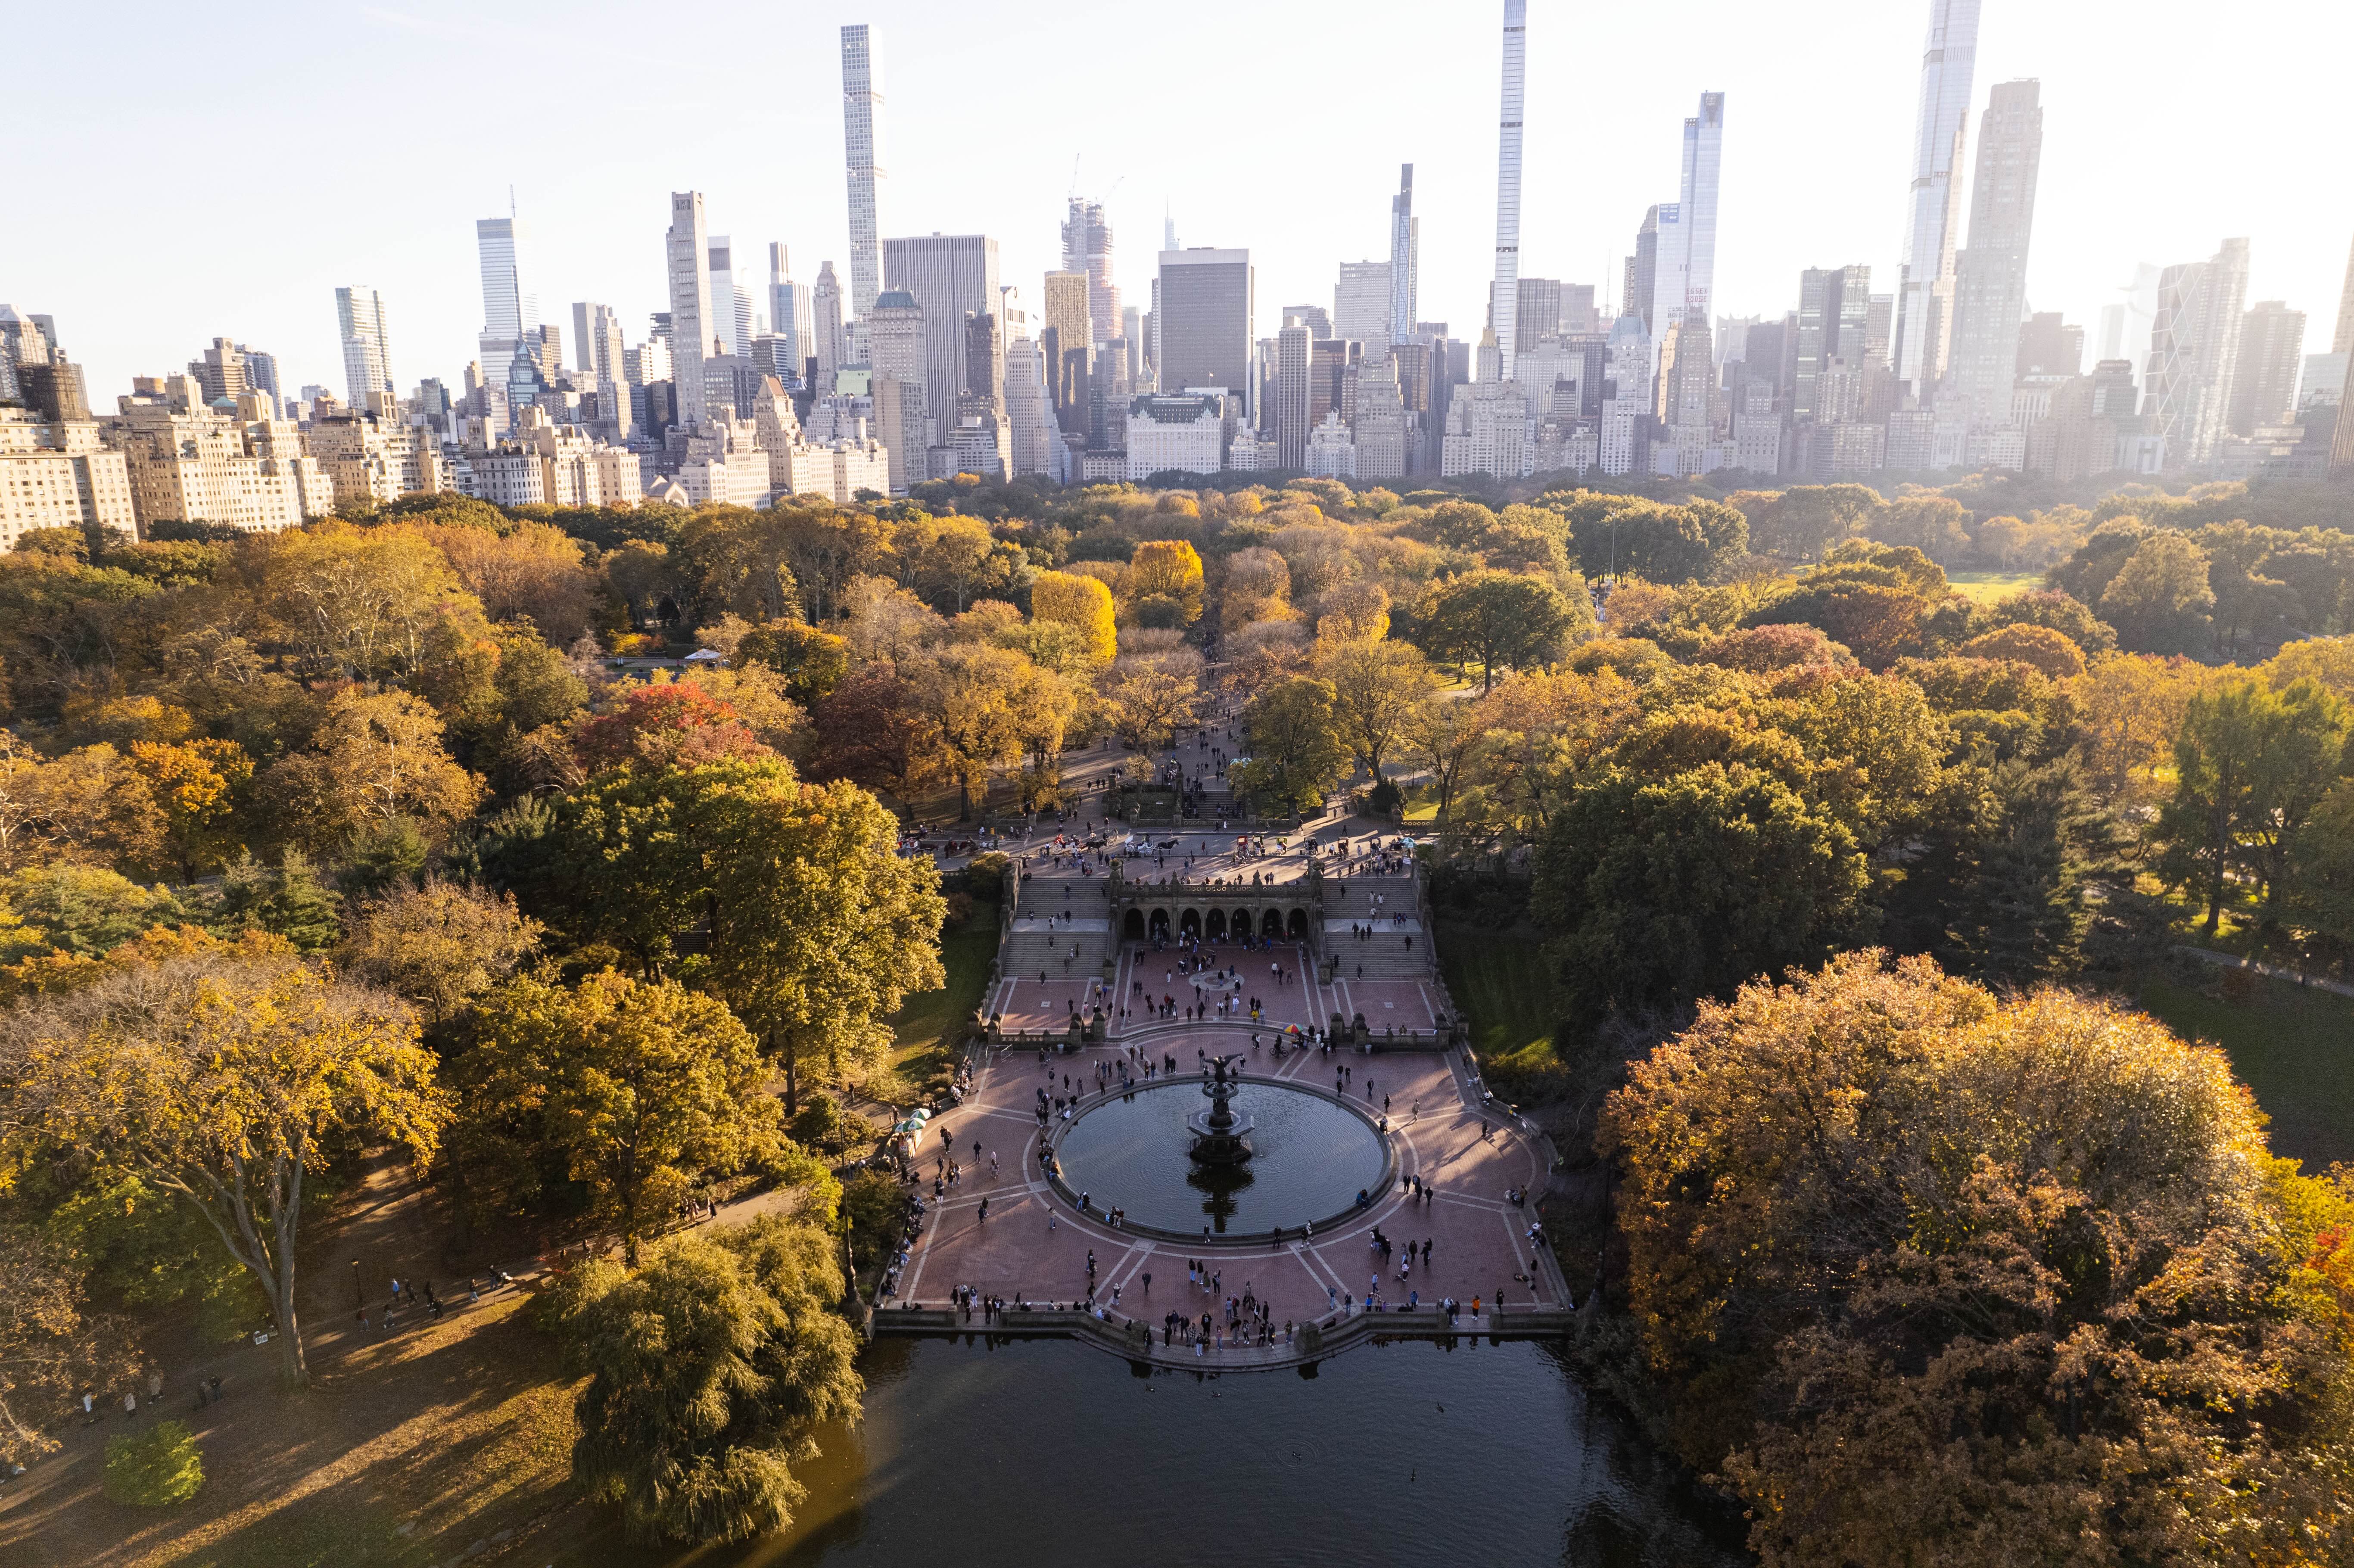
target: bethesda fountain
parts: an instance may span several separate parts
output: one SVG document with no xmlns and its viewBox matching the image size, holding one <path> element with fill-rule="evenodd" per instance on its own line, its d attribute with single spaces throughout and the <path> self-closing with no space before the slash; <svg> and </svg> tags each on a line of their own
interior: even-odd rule
<svg viewBox="0 0 2354 1568">
<path fill-rule="evenodd" d="M 1204 1165 L 1234 1166 L 1250 1159 L 1254 1152 L 1248 1139 L 1254 1121 L 1248 1110 L 1235 1110 L 1231 1102 L 1240 1085 L 1242 1054 L 1233 1054 L 1208 1059 L 1208 1069 L 1212 1075 L 1201 1086 L 1204 1096 L 1211 1102 L 1209 1107 L 1196 1112 L 1186 1120 L 1193 1136 L 1191 1159 Z"/>
</svg>

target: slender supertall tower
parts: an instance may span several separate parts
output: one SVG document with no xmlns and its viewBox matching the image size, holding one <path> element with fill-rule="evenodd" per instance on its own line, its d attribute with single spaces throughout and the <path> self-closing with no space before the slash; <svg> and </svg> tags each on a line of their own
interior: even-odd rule
<svg viewBox="0 0 2354 1568">
<path fill-rule="evenodd" d="M 1684 320 L 1710 323 L 1723 129 L 1723 93 L 1702 93 L 1698 115 L 1683 122 L 1679 201 L 1655 209 L 1657 242 L 1653 261 L 1653 293 L 1649 319 L 1653 335 L 1654 370 L 1670 327 Z"/>
<path fill-rule="evenodd" d="M 1390 266 L 1390 343 L 1401 344 L 1411 340 L 1416 327 L 1417 226 L 1412 212 L 1413 185 L 1413 164 L 1404 164 L 1401 169 L 1400 188 L 1393 202 Z"/>
<path fill-rule="evenodd" d="M 707 273 L 708 238 L 701 192 L 672 192 L 672 221 L 666 236 L 666 260 L 671 316 L 671 349 L 676 423 L 690 429 L 701 425 L 708 415 L 704 382 L 704 363 L 712 338 L 714 316 Z"/>
<path fill-rule="evenodd" d="M 842 65 L 850 242 L 851 303 L 854 313 L 861 318 L 874 308 L 882 276 L 877 191 L 887 176 L 882 161 L 881 122 L 884 101 L 879 67 L 867 25 L 858 24 L 841 27 Z"/>
<path fill-rule="evenodd" d="M 2027 270 L 2039 176 L 2043 116 L 2037 80 L 1996 84 L 1982 119 L 1967 249 L 1957 253 L 1951 341 L 1941 402 L 1951 397 L 1966 400 L 1970 427 L 1982 429 L 2009 426 L 2027 294 Z"/>
<path fill-rule="evenodd" d="M 1504 0 L 1503 13 L 1497 228 L 1494 278 L 1491 289 L 1490 315 L 1500 354 L 1500 380 L 1513 380 L 1517 323 L 1520 219 L 1524 93 L 1526 0 Z"/>
<path fill-rule="evenodd" d="M 1981 0 L 1930 0 L 1930 20 L 1925 51 L 1907 229 L 1903 244 L 1893 355 L 1900 395 L 1915 404 L 1930 397 L 1944 370 L 1953 303 L 1955 260 L 1961 187 L 1957 179 L 1973 81 Z"/>
</svg>

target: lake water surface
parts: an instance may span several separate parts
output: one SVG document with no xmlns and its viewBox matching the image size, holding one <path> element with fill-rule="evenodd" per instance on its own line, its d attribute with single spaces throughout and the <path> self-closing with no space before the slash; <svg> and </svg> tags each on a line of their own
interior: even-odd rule
<svg viewBox="0 0 2354 1568">
<path fill-rule="evenodd" d="M 866 1354 L 867 1418 L 857 1436 L 830 1435 L 825 1457 L 800 1470 L 811 1492 L 792 1531 L 748 1545 L 676 1554 L 601 1544 L 593 1560 L 676 1568 L 906 1568 L 912 1563 L 980 1564 L 1339 1568 L 1386 1563 L 1594 1568 L 1711 1568 L 1742 1563 L 1740 1522 L 1599 1402 L 1590 1400 L 1552 1346 L 1405 1341 L 1359 1348 L 1321 1363 L 1315 1374 L 1141 1375 L 1115 1357 L 1067 1340 L 882 1340 Z"/>
</svg>

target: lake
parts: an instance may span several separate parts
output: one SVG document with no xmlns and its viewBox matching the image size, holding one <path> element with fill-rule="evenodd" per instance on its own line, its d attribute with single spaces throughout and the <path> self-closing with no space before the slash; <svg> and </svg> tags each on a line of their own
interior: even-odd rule
<svg viewBox="0 0 2354 1568">
<path fill-rule="evenodd" d="M 1558 1349 L 1544 1344 L 1403 1341 L 1359 1348 L 1301 1373 L 1142 1375 L 1115 1357 L 1067 1340 L 968 1341 L 882 1339 L 866 1354 L 867 1418 L 858 1435 L 828 1434 L 825 1457 L 798 1471 L 811 1492 L 790 1532 L 740 1546 L 678 1553 L 601 1542 L 586 1561 L 702 1568 L 862 1568 L 890 1563 L 1196 1565 L 1231 1560 L 1300 1568 L 1410 1562 L 1585 1568 L 1696 1568 L 1743 1563 L 1740 1520 L 1575 1380 Z"/>
</svg>

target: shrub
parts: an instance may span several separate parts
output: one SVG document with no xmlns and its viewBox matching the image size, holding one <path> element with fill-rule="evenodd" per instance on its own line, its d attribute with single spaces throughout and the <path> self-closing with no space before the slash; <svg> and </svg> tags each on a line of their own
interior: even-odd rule
<svg viewBox="0 0 2354 1568">
<path fill-rule="evenodd" d="M 814 1094 L 792 1119 L 790 1130 L 794 1140 L 807 1148 L 835 1156 L 846 1151 L 857 1139 L 857 1134 L 864 1130 L 862 1125 L 843 1114 L 838 1104 L 827 1094 Z"/>
<path fill-rule="evenodd" d="M 164 1507 L 183 1502 L 196 1495 L 205 1480 L 200 1453 L 188 1427 L 182 1422 L 167 1419 L 144 1433 L 111 1437 L 106 1445 L 103 1491 L 111 1500 L 137 1507 Z"/>
</svg>

